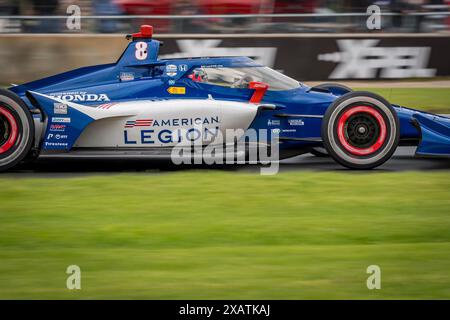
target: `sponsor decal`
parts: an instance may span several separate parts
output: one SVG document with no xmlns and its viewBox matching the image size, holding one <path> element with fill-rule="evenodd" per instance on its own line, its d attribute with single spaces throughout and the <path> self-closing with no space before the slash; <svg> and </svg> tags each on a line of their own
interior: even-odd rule
<svg viewBox="0 0 450 320">
<path fill-rule="evenodd" d="M 178 70 L 181 72 L 183 72 L 187 71 L 188 67 L 186 64 L 182 64 L 178 66 Z"/>
<path fill-rule="evenodd" d="M 159 119 L 144 119 L 128 120 L 125 124 L 125 128 L 129 128 L 147 126 L 159 127 L 182 126 L 204 125 L 211 124 L 220 123 L 220 120 L 218 116 L 214 116 L 210 117 L 183 118 Z"/>
<path fill-rule="evenodd" d="M 63 140 L 68 138 L 68 135 L 64 134 L 56 134 L 50 133 L 49 135 L 48 133 L 47 139 L 50 139 Z"/>
<path fill-rule="evenodd" d="M 56 140 L 63 140 L 68 138 L 68 135 L 66 135 L 56 134 L 55 137 Z"/>
<path fill-rule="evenodd" d="M 176 65 L 170 64 L 168 65 L 167 65 L 165 69 L 166 69 L 166 75 L 170 77 L 173 77 L 177 75 L 177 70 L 178 70 Z"/>
<path fill-rule="evenodd" d="M 72 102 L 100 102 L 104 101 L 105 102 L 110 101 L 109 97 L 105 94 L 98 94 L 83 92 L 65 92 L 61 93 L 54 93 L 48 94 L 51 96 L 65 101 Z"/>
<path fill-rule="evenodd" d="M 61 132 L 65 131 L 66 127 L 66 125 L 62 124 L 51 124 L 50 127 L 49 131 L 56 131 Z"/>
<path fill-rule="evenodd" d="M 71 122 L 71 118 L 54 117 L 53 117 L 52 118 L 52 122 L 55 123 L 69 123 Z"/>
<path fill-rule="evenodd" d="M 342 39 L 337 41 L 339 52 L 321 54 L 317 55 L 319 61 L 333 62 L 338 64 L 329 76 L 330 79 L 339 79 L 358 78 L 362 79 L 375 78 L 379 74 L 379 78 L 398 78 L 421 77 L 433 77 L 436 73 L 436 69 L 427 68 L 431 51 L 431 47 L 376 47 L 380 40 L 376 39 L 353 40 L 349 39 Z"/>
<path fill-rule="evenodd" d="M 171 79 L 168 81 L 169 86 L 170 85 L 174 85 L 176 83 L 175 80 Z"/>
<path fill-rule="evenodd" d="M 45 146 L 48 147 L 68 147 L 68 143 L 66 142 L 45 142 Z"/>
<path fill-rule="evenodd" d="M 186 141 L 210 140 L 217 136 L 220 131 L 218 126 L 210 126 L 221 122 L 218 116 L 212 116 L 210 117 L 182 118 L 160 119 L 146 119 L 128 120 L 125 124 L 125 130 L 123 131 L 124 143 L 127 144 L 151 144 L 158 143 L 162 144 L 173 143 L 179 143 Z M 126 130 L 136 127 L 150 127 L 158 128 L 158 130 L 152 129 Z M 185 128 L 169 128 L 171 127 L 179 127 L 182 126 Z M 203 127 L 203 125 L 211 125 L 208 127 Z M 160 131 L 158 127 L 164 127 Z"/>
<path fill-rule="evenodd" d="M 268 126 L 276 125 L 280 125 L 280 120 L 277 120 L 269 119 L 267 123 Z"/>
<path fill-rule="evenodd" d="M 120 80 L 123 81 L 131 81 L 135 79 L 134 73 L 130 72 L 121 72 L 120 75 Z"/>
<path fill-rule="evenodd" d="M 223 65 L 221 64 L 213 64 L 209 65 L 202 65 L 201 68 L 223 68 Z"/>
<path fill-rule="evenodd" d="M 172 143 L 181 143 L 185 141 L 195 142 L 201 140 L 212 140 L 221 132 L 217 126 L 213 128 L 206 128 L 206 127 L 199 129 L 200 128 L 178 129 L 172 130 L 168 129 L 164 129 L 156 133 L 155 130 L 151 129 L 140 130 L 137 136 L 131 134 L 126 130 L 124 130 L 124 144 L 150 144 L 159 143 L 163 144 Z"/>
<path fill-rule="evenodd" d="M 140 127 L 144 127 L 151 126 L 153 122 L 153 119 L 144 119 L 140 120 L 130 120 L 126 122 L 125 127 L 126 128 Z"/>
<path fill-rule="evenodd" d="M 60 103 L 54 103 L 54 114 L 60 114 L 64 115 L 68 114 L 68 108 L 66 104 Z"/>
<path fill-rule="evenodd" d="M 288 121 L 289 125 L 294 126 L 302 126 L 304 125 L 304 121 L 300 119 L 289 119 Z"/>
<path fill-rule="evenodd" d="M 168 93 L 173 94 L 179 94 L 184 95 L 186 92 L 186 88 L 184 87 L 170 87 L 167 89 Z"/>
</svg>

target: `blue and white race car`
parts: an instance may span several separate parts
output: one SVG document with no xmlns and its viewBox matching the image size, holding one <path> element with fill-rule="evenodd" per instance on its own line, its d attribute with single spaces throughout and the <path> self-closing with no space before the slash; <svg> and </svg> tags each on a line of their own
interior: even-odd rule
<svg viewBox="0 0 450 320">
<path fill-rule="evenodd" d="M 358 92 L 337 84 L 326 84 L 310 87 L 245 57 L 211 57 L 168 59 L 158 59 L 160 42 L 152 38 L 152 26 L 142 26 L 140 32 L 127 36 L 130 42 L 116 63 L 86 67 L 5 89 L 0 89 L 0 170 L 7 170 L 22 161 L 42 158 L 145 158 L 172 159 L 174 147 L 195 142 L 203 148 L 225 142 L 214 138 L 230 129 L 239 133 L 233 141 L 245 140 L 247 145 L 269 145 L 276 140 L 280 159 L 308 152 L 317 152 L 322 148 L 340 164 L 353 169 L 369 169 L 379 166 L 389 159 L 399 145 L 417 145 L 416 154 L 431 156 L 450 156 L 450 119 L 444 117 L 391 104 L 383 98 L 370 92 Z M 245 139 L 250 130 L 257 132 L 265 131 L 277 136 L 277 140 Z"/>
</svg>

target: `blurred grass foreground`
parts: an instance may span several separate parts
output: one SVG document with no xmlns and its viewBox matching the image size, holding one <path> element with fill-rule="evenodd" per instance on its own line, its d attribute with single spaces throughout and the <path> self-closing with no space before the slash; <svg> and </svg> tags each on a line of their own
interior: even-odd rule
<svg viewBox="0 0 450 320">
<path fill-rule="evenodd" d="M 376 93 L 382 96 L 391 103 L 401 105 L 407 107 L 430 112 L 437 113 L 450 114 L 450 88 L 355 88 L 355 90 L 364 90 Z"/>
<path fill-rule="evenodd" d="M 354 298 L 361 299 L 450 298 L 450 173 L 322 173 L 292 172 L 271 176 L 240 173 L 193 171 L 157 175 L 135 174 L 54 179 L 28 178 L 21 179 L 1 178 L 0 207 L 0 298 L 41 299 L 94 299 L 105 298 L 146 299 L 323 299 Z M 366 285 L 368 265 L 380 265 L 382 278 L 382 290 L 368 290 Z M 66 285 L 66 267 L 77 264 L 81 269 L 81 290 L 67 290 Z"/>
</svg>

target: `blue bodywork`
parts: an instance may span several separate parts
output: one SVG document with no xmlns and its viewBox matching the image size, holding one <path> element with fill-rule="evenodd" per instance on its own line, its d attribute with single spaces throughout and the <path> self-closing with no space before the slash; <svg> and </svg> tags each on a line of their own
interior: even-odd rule
<svg viewBox="0 0 450 320">
<path fill-rule="evenodd" d="M 12 91 L 19 95 L 31 110 L 40 109 L 34 116 L 49 119 L 46 130 L 47 134 L 51 125 L 58 125 L 51 120 L 59 116 L 54 114 L 53 101 L 35 93 L 57 96 L 68 94 L 72 96 L 80 96 L 78 102 L 86 106 L 95 106 L 102 103 L 146 99 L 207 99 L 209 95 L 218 100 L 249 101 L 255 90 L 212 85 L 194 81 L 187 77 L 196 67 L 255 67 L 260 65 L 248 57 L 226 57 L 204 58 L 158 59 L 160 42 L 150 38 L 132 40 L 116 63 L 86 67 L 9 88 Z M 250 127 L 257 129 L 272 129 L 269 123 L 276 123 L 280 131 L 280 139 L 284 140 L 279 148 L 286 149 L 300 149 L 321 146 L 321 127 L 322 117 L 332 102 L 344 92 L 319 90 L 303 85 L 295 89 L 283 91 L 267 91 L 261 102 L 275 105 L 276 109 L 259 112 Z M 417 153 L 423 155 L 450 155 L 450 119 L 432 114 L 394 105 L 400 121 L 400 142 L 418 144 Z M 63 125 L 68 128 L 65 133 L 69 136 L 68 143 L 61 145 L 45 134 L 40 149 L 68 151 L 86 126 L 94 120 L 70 107 L 68 116 L 72 121 Z M 279 114 L 290 114 L 305 119 L 301 130 L 293 130 L 288 117 L 280 117 Z M 137 42 L 147 44 L 147 54 L 145 59 L 140 60 L 135 57 Z M 186 94 L 173 96 L 167 89 L 173 86 L 186 88 Z M 176 69 L 169 77 L 167 69 L 167 65 L 175 65 Z M 102 95 L 108 98 L 102 101 Z"/>
</svg>

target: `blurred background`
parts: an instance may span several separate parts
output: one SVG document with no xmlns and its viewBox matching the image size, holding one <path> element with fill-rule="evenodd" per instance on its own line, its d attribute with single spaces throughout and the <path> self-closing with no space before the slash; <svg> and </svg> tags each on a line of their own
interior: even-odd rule
<svg viewBox="0 0 450 320">
<path fill-rule="evenodd" d="M 408 79 L 416 78 L 427 79 L 450 76 L 450 0 L 393 0 L 389 1 L 323 0 L 108 0 L 88 1 L 52 0 L 0 0 L 0 85 L 7 86 L 11 83 L 22 83 L 83 66 L 115 62 L 127 44 L 123 35 L 137 31 L 142 24 L 150 24 L 154 26 L 155 37 L 164 41 L 160 57 L 213 56 L 243 55 L 251 57 L 257 61 L 301 81 Z M 367 13 L 368 7 L 374 4 L 380 9 L 379 15 L 374 16 Z M 378 28 L 373 28 L 374 22 L 379 21 Z"/>
<path fill-rule="evenodd" d="M 127 32 L 142 24 L 153 24 L 159 34 L 168 33 L 258 33 L 294 33 L 317 32 L 333 33 L 342 32 L 368 32 L 365 24 L 366 10 L 369 5 L 376 4 L 381 8 L 384 17 L 382 26 L 384 32 L 448 32 L 450 25 L 448 12 L 450 1 L 446 0 L 387 0 L 383 1 L 355 0 L 179 0 L 106 0 L 90 1 L 46 0 L 1 0 L 0 5 L 0 33 L 32 32 L 37 33 L 54 33 L 69 32 L 65 25 L 67 7 L 72 3 L 81 6 L 83 17 L 81 32 L 104 33 Z"/>
</svg>

